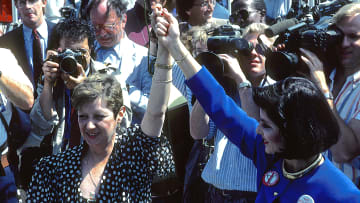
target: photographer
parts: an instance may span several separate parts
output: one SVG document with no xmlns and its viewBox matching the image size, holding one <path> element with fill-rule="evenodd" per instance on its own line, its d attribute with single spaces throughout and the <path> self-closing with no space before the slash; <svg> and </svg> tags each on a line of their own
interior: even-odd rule
<svg viewBox="0 0 360 203">
<path fill-rule="evenodd" d="M 203 180 L 210 185 L 210 194 L 205 190 L 206 202 L 237 202 L 241 201 L 248 202 L 254 202 L 256 197 L 256 169 L 251 160 L 242 154 L 238 147 L 231 143 L 221 131 L 216 128 L 215 139 L 215 146 L 214 151 L 206 165 L 202 173 Z M 252 43 L 255 48 L 248 54 L 241 54 L 236 58 L 233 56 L 222 54 L 220 56 L 226 65 L 227 70 L 225 70 L 226 80 L 232 80 L 238 84 L 232 91 L 228 91 L 236 103 L 244 109 L 249 115 L 257 118 L 259 115 L 259 109 L 254 106 L 252 100 L 248 101 L 251 97 L 251 86 L 258 86 L 267 85 L 273 81 L 269 78 L 265 78 L 265 60 L 264 51 L 259 47 L 258 36 L 263 33 L 267 26 L 259 23 L 255 23 L 248 26 L 244 31 L 243 39 Z M 209 118 L 197 101 L 192 110 L 190 120 L 190 132 L 194 139 L 200 139 L 211 136 L 209 133 Z"/>
<path fill-rule="evenodd" d="M 336 25 L 343 33 L 344 37 L 340 46 L 337 50 L 338 59 L 341 64 L 330 73 L 330 84 L 328 85 L 322 64 L 315 55 L 304 50 L 309 59 L 307 62 L 312 68 L 312 74 L 314 79 L 325 95 L 328 95 L 329 102 L 334 106 L 334 113 L 340 127 L 340 134 L 339 141 L 331 149 L 331 153 L 333 161 L 353 182 L 360 186 L 360 161 L 359 157 L 360 153 L 360 116 L 359 111 L 360 97 L 359 93 L 360 89 L 359 81 L 360 67 L 359 59 L 360 55 L 360 3 L 352 3 L 343 7 L 337 12 L 333 18 Z"/>
</svg>

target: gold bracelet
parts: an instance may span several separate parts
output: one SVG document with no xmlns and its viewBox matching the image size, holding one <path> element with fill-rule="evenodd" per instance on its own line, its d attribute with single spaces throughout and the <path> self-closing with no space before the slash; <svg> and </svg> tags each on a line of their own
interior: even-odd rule
<svg viewBox="0 0 360 203">
<path fill-rule="evenodd" d="M 178 64 L 181 63 L 186 59 L 189 54 L 189 52 L 187 52 L 180 60 L 176 60 L 174 61 Z"/>
<path fill-rule="evenodd" d="M 163 80 L 165 81 L 157 80 L 153 80 L 153 82 L 162 83 L 171 83 L 172 81 L 172 79 L 168 80 Z"/>
<path fill-rule="evenodd" d="M 155 67 L 161 69 L 172 69 L 173 64 L 172 66 L 172 64 L 170 65 L 163 64 L 155 63 Z"/>
</svg>

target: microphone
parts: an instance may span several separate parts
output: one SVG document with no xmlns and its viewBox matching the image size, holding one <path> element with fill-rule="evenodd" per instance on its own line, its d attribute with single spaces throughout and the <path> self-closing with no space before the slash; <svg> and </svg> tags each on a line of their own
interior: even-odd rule
<svg viewBox="0 0 360 203">
<path fill-rule="evenodd" d="M 291 27 L 299 23 L 299 21 L 295 18 L 290 18 L 292 19 L 287 19 L 273 25 L 266 29 L 265 30 L 265 35 L 270 38 L 274 36 L 278 35 L 278 34 L 283 32 L 290 27 Z"/>
</svg>

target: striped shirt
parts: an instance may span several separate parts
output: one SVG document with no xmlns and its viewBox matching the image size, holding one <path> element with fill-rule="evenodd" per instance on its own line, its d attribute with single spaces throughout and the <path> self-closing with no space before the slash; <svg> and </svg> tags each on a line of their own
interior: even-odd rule
<svg viewBox="0 0 360 203">
<path fill-rule="evenodd" d="M 352 119 L 360 120 L 360 70 L 352 75 L 348 76 L 342 88 L 334 101 L 334 104 L 340 116 L 345 122 L 345 123 L 349 123 Z M 340 164 L 333 162 L 336 166 L 346 174 L 354 183 L 358 184 L 360 180 L 360 155 L 351 162 L 353 163 Z M 331 82 L 330 86 L 330 90 L 333 92 L 334 80 L 336 73 L 336 69 L 331 73 L 330 78 Z"/>
<path fill-rule="evenodd" d="M 251 160 L 243 155 L 238 147 L 229 141 L 225 135 L 221 131 L 217 129 L 214 123 L 210 119 L 209 126 L 209 133 L 206 139 L 209 139 L 216 134 L 215 143 L 215 149 L 204 169 L 202 176 L 205 182 L 211 184 L 215 187 L 220 189 L 257 192 L 256 184 L 257 170 Z M 188 101 L 189 110 L 191 113 L 192 106 L 191 102 L 193 93 L 185 84 L 185 77 L 179 67 L 176 64 L 173 68 L 173 84 Z M 269 78 L 265 84 L 266 85 L 274 81 Z M 237 99 L 236 98 L 238 104 L 240 103 L 239 99 L 239 95 L 236 95 Z"/>
</svg>

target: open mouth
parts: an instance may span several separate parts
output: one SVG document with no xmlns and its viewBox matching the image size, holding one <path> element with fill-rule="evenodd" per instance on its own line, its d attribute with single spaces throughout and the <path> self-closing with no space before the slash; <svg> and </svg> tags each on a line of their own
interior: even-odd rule
<svg viewBox="0 0 360 203">
<path fill-rule="evenodd" d="M 90 139 L 94 139 L 99 135 L 97 133 L 86 133 L 87 137 L 89 137 Z"/>
</svg>

